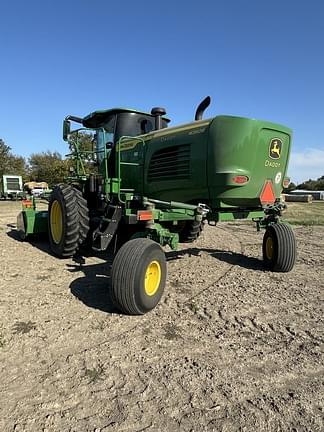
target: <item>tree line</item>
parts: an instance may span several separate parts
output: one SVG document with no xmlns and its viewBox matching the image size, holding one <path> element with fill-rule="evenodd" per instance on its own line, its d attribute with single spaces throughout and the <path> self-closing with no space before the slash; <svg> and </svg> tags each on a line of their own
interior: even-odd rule
<svg viewBox="0 0 324 432">
<path fill-rule="evenodd" d="M 291 182 L 288 187 L 289 188 L 284 189 L 283 193 L 288 193 L 296 189 L 306 190 L 319 191 L 323 191 L 324 189 L 324 176 L 322 176 L 315 180 L 310 179 L 301 183 L 296 185 L 295 183 Z"/>
<path fill-rule="evenodd" d="M 67 177 L 72 163 L 70 159 L 62 158 L 62 155 L 56 151 L 52 152 L 48 150 L 43 152 L 36 153 L 32 153 L 28 159 L 14 154 L 10 146 L 5 143 L 3 139 L 0 139 L 0 178 L 4 175 L 19 175 L 23 177 L 23 182 L 32 181 L 44 181 L 48 183 L 50 188 L 59 183 L 64 181 L 65 177 Z M 84 133 L 80 138 L 80 151 L 91 150 L 93 136 Z M 89 169 L 93 171 L 95 169 L 89 165 Z"/>
</svg>

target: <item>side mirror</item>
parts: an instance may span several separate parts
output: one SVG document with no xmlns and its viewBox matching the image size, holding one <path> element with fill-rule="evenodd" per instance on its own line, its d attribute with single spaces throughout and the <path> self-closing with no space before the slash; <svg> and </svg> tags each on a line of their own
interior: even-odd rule
<svg viewBox="0 0 324 432">
<path fill-rule="evenodd" d="M 67 142 L 68 136 L 70 133 L 70 129 L 71 125 L 70 121 L 66 120 L 64 120 L 63 125 L 63 140 Z"/>
</svg>

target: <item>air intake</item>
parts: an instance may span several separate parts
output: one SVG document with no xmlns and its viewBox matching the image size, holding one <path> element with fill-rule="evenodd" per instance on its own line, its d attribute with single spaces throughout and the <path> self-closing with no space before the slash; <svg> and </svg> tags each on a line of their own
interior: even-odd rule
<svg viewBox="0 0 324 432">
<path fill-rule="evenodd" d="M 151 182 L 167 180 L 184 180 L 190 178 L 190 145 L 188 144 L 165 148 L 154 153 L 151 159 L 148 174 L 148 181 Z"/>
</svg>

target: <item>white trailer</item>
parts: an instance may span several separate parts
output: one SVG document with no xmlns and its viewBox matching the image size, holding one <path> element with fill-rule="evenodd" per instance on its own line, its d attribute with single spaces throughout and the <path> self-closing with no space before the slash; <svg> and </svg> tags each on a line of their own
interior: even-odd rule
<svg viewBox="0 0 324 432">
<path fill-rule="evenodd" d="M 4 198 L 5 199 L 9 198 L 13 199 L 22 198 L 23 196 L 23 185 L 22 178 L 21 176 L 13 175 L 3 175 L 0 179 L 0 198 Z"/>
</svg>

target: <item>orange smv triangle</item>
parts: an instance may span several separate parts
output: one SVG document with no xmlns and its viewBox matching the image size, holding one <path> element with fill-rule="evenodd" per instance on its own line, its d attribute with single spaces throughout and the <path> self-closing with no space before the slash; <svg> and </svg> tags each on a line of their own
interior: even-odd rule
<svg viewBox="0 0 324 432">
<path fill-rule="evenodd" d="M 260 196 L 260 200 L 261 204 L 272 204 L 274 203 L 276 198 L 275 197 L 271 180 L 267 180 L 264 185 L 263 189 Z"/>
</svg>

